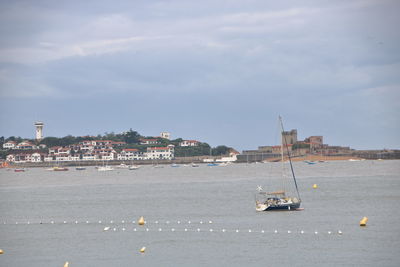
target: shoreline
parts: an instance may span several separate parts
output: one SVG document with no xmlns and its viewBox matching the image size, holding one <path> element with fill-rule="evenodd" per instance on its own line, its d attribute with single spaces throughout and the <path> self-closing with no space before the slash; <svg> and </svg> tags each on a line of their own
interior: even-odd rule
<svg viewBox="0 0 400 267">
<path fill-rule="evenodd" d="M 99 161 L 74 161 L 54 163 L 46 162 L 38 162 L 34 163 L 30 162 L 20 163 L 10 163 L 8 167 L 4 167 L 4 169 L 11 168 L 51 168 L 56 166 L 63 167 L 91 167 L 107 165 L 112 166 L 117 166 L 123 164 L 130 166 L 131 165 L 159 165 L 182 164 L 189 164 L 193 163 L 200 164 L 207 164 L 210 162 L 205 162 L 201 159 L 193 160 L 189 160 L 186 158 L 177 158 L 172 160 L 144 161 Z M 361 157 L 353 156 L 324 156 L 311 155 L 307 156 L 297 157 L 293 157 L 290 159 L 294 162 L 307 161 L 311 162 L 346 161 L 350 161 L 352 160 L 357 161 L 370 160 L 374 161 L 383 160 L 397 160 L 395 159 L 366 159 Z M 263 163 L 267 163 L 280 162 L 282 158 L 270 158 L 263 161 Z M 247 163 L 245 161 L 234 161 L 233 164 Z M 257 162 L 260 163 L 260 161 L 249 161 L 248 163 L 253 163 Z M 283 158 L 286 162 L 287 157 Z M 214 162 L 218 164 L 223 162 Z"/>
</svg>

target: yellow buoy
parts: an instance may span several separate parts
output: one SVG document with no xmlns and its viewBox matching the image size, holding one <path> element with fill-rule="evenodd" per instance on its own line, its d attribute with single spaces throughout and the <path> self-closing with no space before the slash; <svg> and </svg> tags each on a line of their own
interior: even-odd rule
<svg viewBox="0 0 400 267">
<path fill-rule="evenodd" d="M 138 221 L 139 226 L 140 225 L 144 225 L 145 223 L 144 217 L 142 215 Z"/>
<path fill-rule="evenodd" d="M 142 247 L 140 250 L 141 253 L 144 253 L 146 249 L 146 247 Z"/>
<path fill-rule="evenodd" d="M 0 250 L 0 254 L 3 254 L 4 252 L 1 248 Z"/>
<path fill-rule="evenodd" d="M 313 189 L 317 189 L 318 185 L 317 187 L 317 184 L 313 184 Z"/>
<path fill-rule="evenodd" d="M 366 226 L 368 219 L 367 217 L 363 217 L 360 222 L 360 226 Z"/>
<path fill-rule="evenodd" d="M 65 262 L 64 267 L 69 267 L 69 262 L 67 262 L 69 261 Z"/>
</svg>

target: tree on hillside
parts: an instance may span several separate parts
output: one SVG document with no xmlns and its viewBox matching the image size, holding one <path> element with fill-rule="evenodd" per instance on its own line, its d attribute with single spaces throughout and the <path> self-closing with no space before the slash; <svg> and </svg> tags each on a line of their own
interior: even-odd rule
<svg viewBox="0 0 400 267">
<path fill-rule="evenodd" d="M 54 137 L 46 137 L 41 140 L 40 144 L 43 144 L 50 148 L 51 147 L 55 146 L 59 146 L 61 145 L 60 138 Z"/>
<path fill-rule="evenodd" d="M 226 147 L 228 146 L 220 145 L 222 146 L 217 146 L 217 147 L 212 149 L 212 155 L 217 156 L 221 155 L 225 155 L 228 154 L 231 149 L 232 148 Z"/>
<path fill-rule="evenodd" d="M 124 141 L 128 144 L 135 144 L 139 143 L 139 139 L 141 138 L 141 135 L 137 132 L 130 129 L 129 131 L 124 134 Z"/>
</svg>

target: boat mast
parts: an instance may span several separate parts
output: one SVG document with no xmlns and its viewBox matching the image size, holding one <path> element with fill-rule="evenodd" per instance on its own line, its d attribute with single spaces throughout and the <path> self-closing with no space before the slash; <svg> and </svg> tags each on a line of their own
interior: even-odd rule
<svg viewBox="0 0 400 267">
<path fill-rule="evenodd" d="M 282 138 L 284 141 L 287 151 L 289 161 L 291 169 L 293 179 L 294 179 L 295 186 L 296 190 L 299 200 L 301 199 L 300 196 L 298 189 L 297 183 L 294 172 L 293 166 L 292 164 L 290 155 L 286 138 L 283 134 L 284 133 L 284 129 L 282 119 L 280 115 L 279 117 L 280 124 L 281 126 L 282 134 Z M 283 152 L 283 149 L 282 150 Z"/>
</svg>

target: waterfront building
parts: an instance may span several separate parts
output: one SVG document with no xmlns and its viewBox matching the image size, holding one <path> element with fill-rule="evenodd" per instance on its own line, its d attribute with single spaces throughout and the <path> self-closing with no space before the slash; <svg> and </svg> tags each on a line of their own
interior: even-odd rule
<svg viewBox="0 0 400 267">
<path fill-rule="evenodd" d="M 143 160 L 144 158 L 144 153 L 140 151 L 137 149 L 124 149 L 117 155 L 117 159 L 120 160 Z"/>
<path fill-rule="evenodd" d="M 26 162 L 42 162 L 44 158 L 44 154 L 37 152 L 30 152 L 32 153 L 25 152 L 27 153 L 23 153 L 11 154 L 6 157 L 6 160 L 9 162 L 25 163 Z"/>
<path fill-rule="evenodd" d="M 147 150 L 145 157 L 145 158 L 150 160 L 157 159 L 166 159 L 170 160 L 173 159 L 174 155 L 174 147 L 173 145 L 169 145 L 166 147 L 148 147 Z"/>
</svg>

